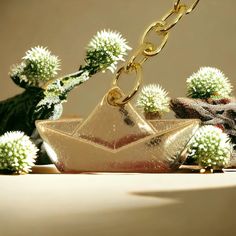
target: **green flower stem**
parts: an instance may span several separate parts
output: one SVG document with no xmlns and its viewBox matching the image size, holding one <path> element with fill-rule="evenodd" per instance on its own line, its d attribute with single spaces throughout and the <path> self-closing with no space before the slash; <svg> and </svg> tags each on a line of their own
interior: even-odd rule
<svg viewBox="0 0 236 236">
<path fill-rule="evenodd" d="M 90 77 L 87 77 L 88 72 L 84 70 L 79 70 L 74 73 L 70 74 L 58 79 L 51 81 L 45 89 L 37 87 L 28 87 L 25 91 L 20 94 L 3 101 L 0 101 L 0 135 L 4 134 L 5 132 L 10 131 L 20 130 L 24 132 L 28 135 L 32 134 L 35 128 L 35 121 L 40 119 L 59 118 L 54 116 L 54 114 L 59 112 L 54 109 L 61 109 L 61 107 L 57 106 L 67 99 L 69 92 L 86 81 Z M 19 81 L 16 75 L 12 80 Z"/>
<path fill-rule="evenodd" d="M 20 94 L 3 101 L 0 101 L 0 135 L 2 135 L 8 131 L 13 131 L 20 130 L 32 138 L 37 145 L 40 151 L 36 164 L 47 164 L 51 163 L 47 156 L 45 151 L 42 147 L 42 141 L 37 132 L 35 128 L 35 121 L 43 119 L 56 119 L 60 117 L 63 111 L 62 102 L 66 100 L 68 95 L 71 90 L 80 85 L 88 79 L 89 79 L 87 70 L 79 70 L 74 73 L 70 74 L 58 79 L 51 81 L 45 89 L 37 87 L 28 87 L 25 91 Z M 15 75 L 14 80 L 19 81 Z M 32 136 L 33 132 L 35 134 Z"/>
</svg>

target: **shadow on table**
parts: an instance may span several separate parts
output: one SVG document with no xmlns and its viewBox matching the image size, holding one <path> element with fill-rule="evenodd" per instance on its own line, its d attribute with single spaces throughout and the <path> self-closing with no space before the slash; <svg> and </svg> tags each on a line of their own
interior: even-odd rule
<svg viewBox="0 0 236 236">
<path fill-rule="evenodd" d="M 236 236 L 236 222 L 235 218 L 236 206 L 236 186 L 233 187 L 208 189 L 202 189 L 165 192 L 154 191 L 150 192 L 137 192 L 127 193 L 134 197 L 143 198 L 141 202 L 145 204 L 145 198 L 149 204 L 146 207 L 142 205 L 136 204 L 124 208 L 109 210 L 103 210 L 97 211 L 87 214 L 74 213 L 62 218 L 55 219 L 54 226 L 57 225 L 57 236 L 66 235 L 74 236 L 78 235 L 93 236 L 93 235 L 100 236 L 186 236 Z M 67 225 L 66 230 L 63 226 Z M 114 207 L 116 203 L 114 200 Z"/>
<path fill-rule="evenodd" d="M 193 236 L 198 235 L 204 236 L 217 235 L 236 236 L 236 222 L 235 218 L 236 210 L 236 186 L 230 186 L 232 187 L 200 189 L 173 191 L 168 191 L 132 192 L 131 194 L 136 196 L 143 197 L 161 199 L 170 199 L 176 203 L 141 210 L 136 212 L 136 216 L 140 215 L 145 216 L 152 220 L 148 224 L 156 228 L 156 234 L 160 229 L 163 235 L 189 235 Z"/>
<path fill-rule="evenodd" d="M 66 222 L 61 219 L 61 223 L 65 223 L 70 225 L 68 235 L 72 236 L 76 235 L 97 236 L 186 236 L 236 236 L 236 222 L 235 218 L 236 206 L 236 186 L 230 187 L 207 189 L 201 189 L 165 192 L 154 191 L 148 192 L 131 192 L 131 196 L 143 198 L 141 202 L 145 202 L 145 198 L 150 204 L 146 206 L 135 205 L 130 204 L 130 208 L 125 208 L 96 212 L 86 215 L 74 214 L 73 216 L 68 215 L 67 219 L 74 219 Z M 61 235 L 63 228 L 61 228 L 57 235 Z"/>
<path fill-rule="evenodd" d="M 184 236 L 236 236 L 236 203 L 236 185 L 231 187 L 200 189 L 172 191 L 147 191 L 126 193 L 130 203 L 130 207 L 126 202 L 122 202 L 120 198 L 115 199 L 108 203 L 104 202 L 99 208 L 89 212 L 80 211 L 80 207 L 75 204 L 73 208 L 65 208 L 55 212 L 45 209 L 45 213 L 36 222 L 37 214 L 27 217 L 27 219 L 19 218 L 15 224 L 22 227 L 11 227 L 7 230 L 6 222 L 8 225 L 11 218 L 5 218 L 5 227 L 3 228 L 4 236 L 81 236 Z M 91 200 L 97 196 L 91 196 Z M 78 194 L 78 204 L 80 199 Z M 133 205 L 132 201 L 137 201 Z M 91 210 L 91 206 L 87 207 Z M 6 233 L 7 231 L 12 233 Z"/>
</svg>

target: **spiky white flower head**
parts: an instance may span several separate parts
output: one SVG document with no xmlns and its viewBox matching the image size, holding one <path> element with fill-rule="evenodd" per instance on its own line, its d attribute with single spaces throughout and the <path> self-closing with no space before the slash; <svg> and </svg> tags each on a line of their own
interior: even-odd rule
<svg viewBox="0 0 236 236">
<path fill-rule="evenodd" d="M 142 111 L 145 113 L 157 113 L 161 114 L 165 112 L 169 112 L 169 105 L 170 99 L 168 96 L 168 94 L 160 85 L 156 84 L 150 84 L 148 85 L 143 87 L 139 95 L 138 96 L 136 106 L 144 110 Z"/>
<path fill-rule="evenodd" d="M 207 125 L 200 128 L 195 134 L 193 138 L 190 142 L 189 147 L 188 156 L 197 162 L 201 166 L 205 168 L 220 169 L 226 166 L 230 161 L 233 149 L 233 145 L 230 143 L 230 139 L 228 135 L 224 133 L 220 128 L 211 125 Z"/>
<path fill-rule="evenodd" d="M 16 173 L 16 174 L 27 173 L 32 170 L 31 169 L 32 165 L 33 166 L 36 158 L 38 149 L 37 148 L 23 132 L 18 131 L 14 131 L 12 132 L 6 132 L 4 135 L 0 136 L 0 170 L 7 170 Z"/>
<path fill-rule="evenodd" d="M 189 97 L 194 98 L 198 98 L 202 99 L 207 98 L 226 98 L 230 97 L 232 90 L 232 86 L 229 81 L 229 80 L 219 69 L 211 67 L 201 67 L 198 72 L 195 73 L 188 78 L 186 82 L 187 82 L 187 92 Z"/>
<path fill-rule="evenodd" d="M 108 31 L 104 30 L 102 31 L 97 33 L 90 42 L 87 47 L 86 60 L 87 64 L 91 67 L 92 67 L 93 71 L 100 71 L 98 70 L 104 71 L 108 69 L 112 72 L 114 72 L 116 68 L 118 61 L 124 61 L 124 57 L 127 53 L 127 50 L 131 50 L 131 49 L 127 44 L 126 38 L 125 40 L 120 33 L 109 30 Z"/>
<path fill-rule="evenodd" d="M 17 76 L 20 80 L 21 81 L 34 86 L 39 86 L 40 84 L 45 82 L 55 77 L 60 69 L 60 61 L 57 56 L 51 54 L 51 52 L 46 48 L 39 46 L 32 48 L 26 52 L 25 56 L 21 59 L 23 59 L 22 63 L 15 65 L 11 68 L 10 76 L 14 79 L 16 79 L 15 76 Z"/>
<path fill-rule="evenodd" d="M 25 74 L 29 80 L 36 80 L 47 81 L 52 78 L 56 76 L 60 67 L 60 61 L 57 56 L 51 54 L 51 52 L 46 48 L 39 46 L 32 48 L 26 52 L 26 55 L 22 58 L 24 61 L 26 65 L 25 72 Z"/>
</svg>

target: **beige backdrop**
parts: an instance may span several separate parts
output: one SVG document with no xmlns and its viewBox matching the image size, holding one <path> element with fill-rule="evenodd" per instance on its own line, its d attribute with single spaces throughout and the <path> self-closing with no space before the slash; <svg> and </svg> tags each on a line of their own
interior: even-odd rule
<svg viewBox="0 0 236 236">
<path fill-rule="evenodd" d="M 85 46 L 96 31 L 110 28 L 121 32 L 127 39 L 132 47 L 136 46 L 141 34 L 150 23 L 160 18 L 173 4 L 172 0 L 120 0 L 114 1 L 106 0 L 8 0 L 0 0 L 0 101 L 21 92 L 8 77 L 9 67 L 20 60 L 26 50 L 33 46 L 40 45 L 47 46 L 52 52 L 60 57 L 62 61 L 62 69 L 60 75 L 75 71 L 83 61 Z M 235 12 L 236 0 L 201 0 L 198 9 L 192 14 L 185 17 L 171 33 L 168 43 L 163 53 L 146 63 L 144 69 L 144 83 L 158 82 L 167 89 L 172 97 L 184 96 L 186 92 L 185 80 L 190 74 L 201 66 L 214 66 L 222 69 L 236 87 L 235 75 L 236 47 L 236 17 Z M 112 73 L 108 73 L 98 75 L 72 92 L 65 106 L 65 114 L 74 114 L 87 115 L 100 99 L 111 84 Z"/>
</svg>

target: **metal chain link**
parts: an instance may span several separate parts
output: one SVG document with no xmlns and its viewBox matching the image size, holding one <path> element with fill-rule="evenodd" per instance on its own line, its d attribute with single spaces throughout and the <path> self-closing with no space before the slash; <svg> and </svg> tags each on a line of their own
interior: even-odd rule
<svg viewBox="0 0 236 236">
<path fill-rule="evenodd" d="M 200 0 L 196 0 L 189 6 L 186 4 L 181 4 L 182 0 L 175 0 L 173 7 L 162 17 L 160 21 L 157 21 L 148 26 L 141 38 L 138 48 L 124 66 L 119 69 L 114 78 L 113 83 L 114 88 L 109 92 L 108 101 L 110 104 L 119 106 L 124 104 L 130 101 L 139 89 L 142 79 L 141 75 L 142 67 L 143 63 L 147 61 L 151 57 L 155 56 L 161 52 L 165 46 L 168 40 L 170 30 L 181 20 L 183 16 L 188 14 L 192 12 L 196 7 Z M 117 89 L 118 85 L 117 84 L 122 72 L 128 74 L 135 71 L 137 75 L 137 81 L 135 86 L 130 94 L 126 96 L 122 96 Z M 148 36 L 154 32 L 157 36 L 161 37 L 161 41 L 159 45 L 148 40 Z"/>
</svg>

